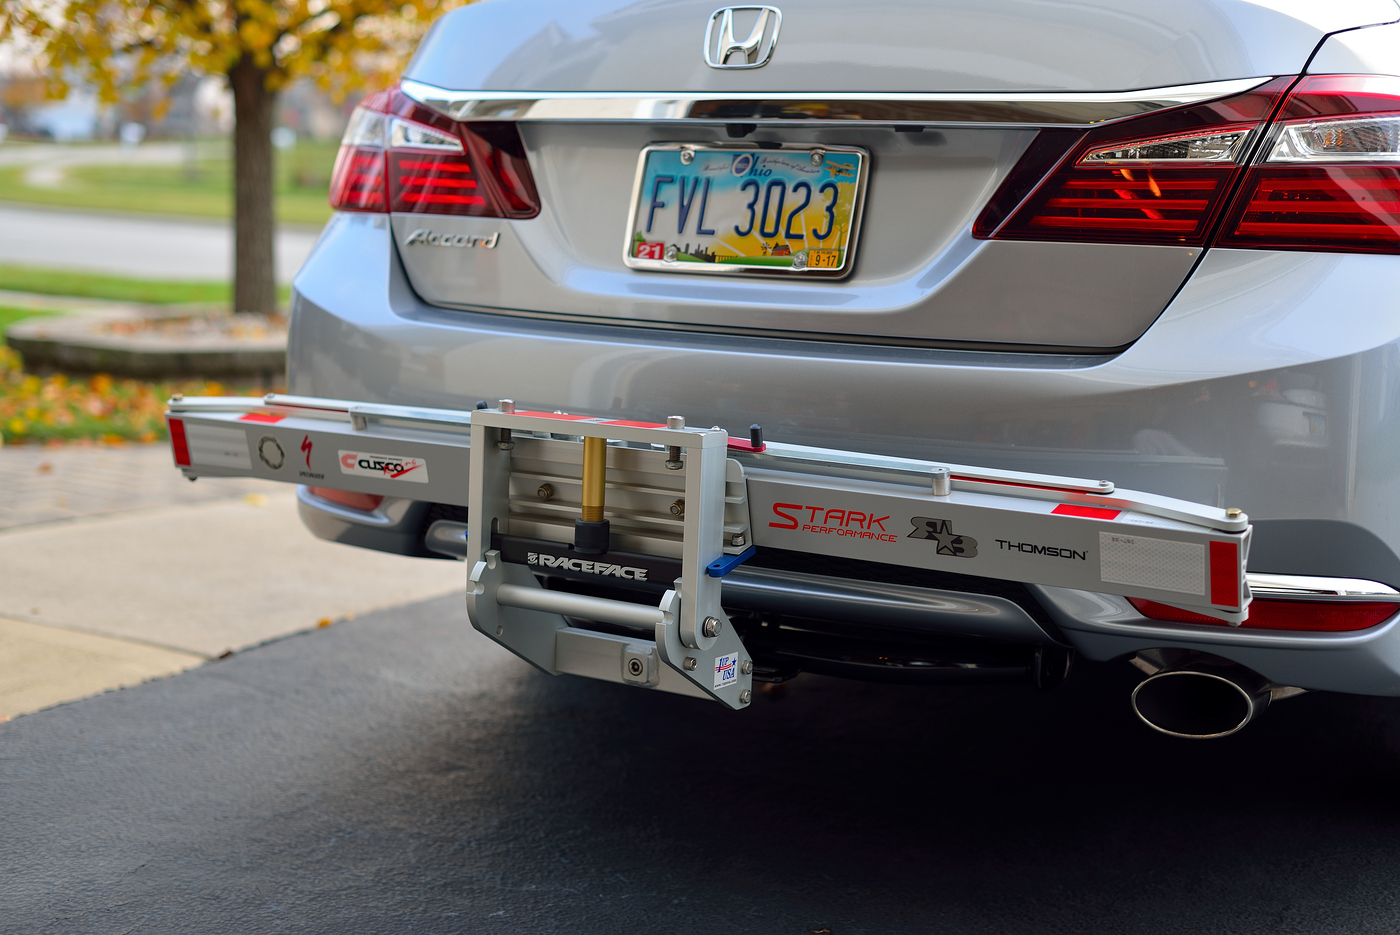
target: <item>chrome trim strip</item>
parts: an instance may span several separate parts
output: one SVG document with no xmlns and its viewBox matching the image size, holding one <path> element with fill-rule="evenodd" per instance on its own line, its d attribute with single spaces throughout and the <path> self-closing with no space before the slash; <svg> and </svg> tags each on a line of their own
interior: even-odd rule
<svg viewBox="0 0 1400 935">
<path fill-rule="evenodd" d="M 1360 579 L 1313 576 L 1279 575 L 1250 572 L 1245 576 L 1252 594 L 1257 597 L 1267 597 L 1271 599 L 1293 599 L 1319 601 L 1349 601 L 1400 600 L 1400 591 L 1382 583 Z"/>
<path fill-rule="evenodd" d="M 664 122 L 790 124 L 910 123 L 949 126 L 968 126 L 1083 127 L 1238 94 L 1265 83 L 1270 77 L 1257 77 L 1173 87 L 1115 92 L 978 92 L 974 93 L 748 92 L 528 92 L 447 90 L 405 78 L 399 87 L 409 97 L 453 119 L 477 121 L 503 120 L 615 122 L 626 121 Z"/>
</svg>

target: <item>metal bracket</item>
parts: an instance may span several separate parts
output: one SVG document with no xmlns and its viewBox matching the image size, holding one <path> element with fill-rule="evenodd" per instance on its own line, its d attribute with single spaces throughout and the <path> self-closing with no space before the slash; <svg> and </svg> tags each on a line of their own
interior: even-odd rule
<svg viewBox="0 0 1400 935">
<path fill-rule="evenodd" d="M 655 424 L 594 419 L 558 413 L 485 410 L 472 413 L 467 549 L 471 583 L 467 596 L 468 613 L 476 629 L 548 673 L 568 672 L 666 691 L 710 697 L 734 709 L 746 707 L 752 699 L 751 658 L 720 604 L 722 581 L 708 574 L 708 565 L 722 557 L 728 434 L 721 429 L 691 429 Z M 655 470 L 662 472 L 671 446 L 683 449 L 684 508 L 679 578 L 656 606 L 543 589 L 528 565 L 505 561 L 491 538 L 511 535 L 511 478 L 518 459 L 529 459 L 528 443 L 505 449 L 497 444 L 504 429 L 520 444 L 530 437 L 598 438 L 639 444 L 640 448 L 607 447 L 609 463 L 623 450 L 631 457 L 656 460 Z M 566 616 L 650 631 L 654 640 L 618 636 L 569 626 Z M 582 463 L 584 445 L 578 441 L 579 458 Z"/>
</svg>

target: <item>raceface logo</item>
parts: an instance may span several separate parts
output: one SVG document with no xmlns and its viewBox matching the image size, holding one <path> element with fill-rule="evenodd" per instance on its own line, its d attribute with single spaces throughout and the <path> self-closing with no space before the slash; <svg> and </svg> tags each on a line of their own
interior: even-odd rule
<svg viewBox="0 0 1400 935">
<path fill-rule="evenodd" d="M 777 7 L 753 5 L 721 8 L 712 14 L 706 29 L 704 53 L 706 63 L 713 68 L 747 69 L 761 67 L 769 61 L 776 46 L 783 15 Z M 740 19 L 743 23 L 753 22 L 747 38 L 736 40 L 735 29 L 736 13 L 741 14 Z M 737 61 L 730 61 L 733 56 L 738 56 Z"/>
<path fill-rule="evenodd" d="M 487 249 L 495 249 L 499 239 L 499 231 L 488 236 L 441 234 L 425 229 L 415 229 L 405 239 L 404 246 L 420 245 L 465 248 L 481 247 Z"/>
<path fill-rule="evenodd" d="M 950 521 L 943 519 L 920 517 L 912 517 L 914 529 L 908 537 L 935 541 L 937 554 L 963 558 L 977 557 L 977 540 L 970 537 L 956 534 L 952 531 Z"/>
<path fill-rule="evenodd" d="M 607 576 L 637 581 L 647 581 L 647 569 L 631 566 L 626 566 L 600 561 L 590 561 L 529 551 L 527 555 L 527 564 L 541 567 L 552 568 L 602 576 Z"/>
</svg>

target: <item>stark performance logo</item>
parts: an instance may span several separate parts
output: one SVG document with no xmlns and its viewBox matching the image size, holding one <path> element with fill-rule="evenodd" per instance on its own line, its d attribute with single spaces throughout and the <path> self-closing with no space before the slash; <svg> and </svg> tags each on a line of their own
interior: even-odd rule
<svg viewBox="0 0 1400 935">
<path fill-rule="evenodd" d="M 977 557 L 977 540 L 968 536 L 960 535 L 953 532 L 950 521 L 944 519 L 921 517 L 913 517 L 911 521 L 914 528 L 908 537 L 935 541 L 937 554 L 961 558 Z"/>
<path fill-rule="evenodd" d="M 896 542 L 899 537 L 886 531 L 884 523 L 892 517 L 871 512 L 784 503 L 774 503 L 772 509 L 774 514 L 784 522 L 769 522 L 769 528 L 792 530 L 818 534 L 843 536 L 889 542 Z M 800 515 L 805 511 L 807 516 Z"/>
<path fill-rule="evenodd" d="M 428 467 L 424 459 L 393 455 L 356 452 L 339 450 L 340 467 L 343 474 L 374 477 L 419 483 L 428 483 Z"/>
<path fill-rule="evenodd" d="M 564 556 L 550 555 L 546 553 L 527 552 L 527 564 L 541 567 L 554 568 L 608 577 L 613 577 L 637 581 L 647 581 L 647 569 L 599 561 L 582 560 Z"/>
</svg>

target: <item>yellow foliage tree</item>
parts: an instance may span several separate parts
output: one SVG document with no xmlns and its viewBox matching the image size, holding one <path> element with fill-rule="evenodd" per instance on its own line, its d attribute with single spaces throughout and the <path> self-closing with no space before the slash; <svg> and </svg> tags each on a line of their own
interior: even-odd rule
<svg viewBox="0 0 1400 935">
<path fill-rule="evenodd" d="M 273 266 L 273 154 L 271 138 L 278 92 L 295 78 L 312 78 L 338 98 L 359 87 L 382 85 L 391 79 L 435 16 L 471 0 L 0 0 L 0 41 L 17 38 L 38 49 L 54 92 L 63 95 L 70 77 L 94 83 L 105 101 L 114 101 L 154 80 L 172 81 L 186 71 L 225 75 L 234 96 L 235 310 L 272 312 L 276 302 Z"/>
</svg>

